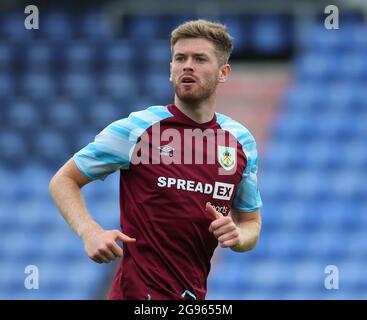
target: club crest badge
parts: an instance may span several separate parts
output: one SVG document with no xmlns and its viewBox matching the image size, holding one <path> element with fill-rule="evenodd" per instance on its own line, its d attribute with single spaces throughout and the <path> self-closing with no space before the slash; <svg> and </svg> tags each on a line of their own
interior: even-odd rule
<svg viewBox="0 0 367 320">
<path fill-rule="evenodd" d="M 231 147 L 222 146 L 218 146 L 218 160 L 220 164 L 225 170 L 229 171 L 233 169 L 236 165 L 236 149 Z"/>
</svg>

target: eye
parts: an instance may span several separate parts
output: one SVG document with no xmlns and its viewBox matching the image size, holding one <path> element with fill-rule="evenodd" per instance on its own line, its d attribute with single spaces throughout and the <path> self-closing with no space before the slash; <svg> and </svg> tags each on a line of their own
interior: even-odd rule
<svg viewBox="0 0 367 320">
<path fill-rule="evenodd" d="M 184 57 L 182 56 L 176 56 L 175 59 L 175 61 L 181 62 L 184 61 Z"/>
<path fill-rule="evenodd" d="M 203 57 L 198 57 L 195 59 L 199 62 L 204 62 L 207 60 Z"/>
</svg>

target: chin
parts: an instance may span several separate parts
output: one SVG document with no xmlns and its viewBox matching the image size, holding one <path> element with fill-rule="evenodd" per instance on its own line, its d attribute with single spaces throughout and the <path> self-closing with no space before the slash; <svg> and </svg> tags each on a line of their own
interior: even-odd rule
<svg viewBox="0 0 367 320">
<path fill-rule="evenodd" d="M 202 98 L 195 95 L 177 95 L 180 100 L 187 103 L 195 103 L 200 101 L 203 100 Z"/>
</svg>

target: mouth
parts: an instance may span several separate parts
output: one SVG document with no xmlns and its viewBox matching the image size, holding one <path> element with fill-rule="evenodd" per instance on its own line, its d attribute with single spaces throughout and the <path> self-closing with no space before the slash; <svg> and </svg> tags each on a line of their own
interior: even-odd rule
<svg viewBox="0 0 367 320">
<path fill-rule="evenodd" d="M 181 83 L 185 85 L 190 85 L 196 83 L 196 81 L 193 77 L 189 76 L 183 76 L 181 79 Z"/>
</svg>

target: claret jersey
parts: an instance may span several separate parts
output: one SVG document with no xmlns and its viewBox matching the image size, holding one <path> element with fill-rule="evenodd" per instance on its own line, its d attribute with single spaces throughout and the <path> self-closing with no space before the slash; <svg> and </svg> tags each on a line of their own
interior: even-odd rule
<svg viewBox="0 0 367 320">
<path fill-rule="evenodd" d="M 112 123 L 96 136 L 94 141 L 75 154 L 73 158 L 77 166 L 85 176 L 92 180 L 103 179 L 112 172 L 120 169 L 120 218 L 122 232 L 137 239 L 135 243 L 123 243 L 124 256 L 116 275 L 109 295 L 110 299 L 205 299 L 208 275 L 210 270 L 210 261 L 218 242 L 208 228 L 214 218 L 205 209 L 208 202 L 224 215 L 228 215 L 231 208 L 241 212 L 252 212 L 259 208 L 262 204 L 257 184 L 257 152 L 255 140 L 245 127 L 228 117 L 218 113 L 208 123 L 198 124 L 183 113 L 173 104 L 166 106 L 152 106 L 145 110 L 131 113 L 129 117 Z"/>
</svg>

